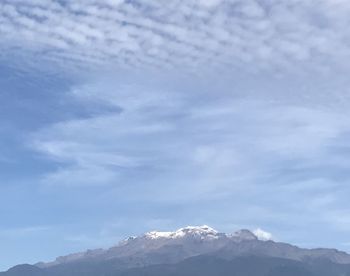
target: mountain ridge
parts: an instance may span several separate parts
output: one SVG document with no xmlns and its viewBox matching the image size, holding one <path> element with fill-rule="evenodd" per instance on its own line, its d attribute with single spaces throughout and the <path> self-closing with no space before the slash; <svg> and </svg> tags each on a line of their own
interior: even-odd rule
<svg viewBox="0 0 350 276">
<path fill-rule="evenodd" d="M 350 269 L 350 254 L 334 249 L 317 248 L 313 249 L 306 249 L 285 243 L 262 239 L 247 229 L 242 229 L 231 234 L 221 233 L 206 225 L 202 226 L 187 226 L 171 232 L 151 231 L 136 237 L 130 237 L 107 249 L 89 250 L 56 258 L 53 262 L 40 263 L 30 266 L 18 266 L 0 274 L 0 276 L 12 276 L 42 275 L 65 276 L 86 275 L 90 276 L 103 275 L 120 275 L 118 273 L 131 273 L 142 270 L 146 273 L 150 269 L 168 269 L 172 271 L 177 268 L 181 270 L 184 263 L 188 266 L 199 259 L 212 260 L 218 266 L 223 262 L 229 267 L 234 264 L 249 264 L 255 260 L 270 263 L 265 268 L 279 271 L 279 266 L 286 262 L 290 265 L 298 267 L 291 270 L 302 268 L 308 270 L 316 270 L 321 264 L 326 262 L 331 263 L 342 276 Z M 30 271 L 24 274 L 23 269 Z M 240 267 L 242 271 L 246 268 Z M 339 276 L 336 274 L 328 276 Z"/>
<path fill-rule="evenodd" d="M 193 238 L 203 240 L 215 240 L 224 238 L 231 239 L 235 241 L 252 240 L 258 240 L 258 237 L 252 232 L 250 230 L 244 229 L 239 230 L 231 234 L 220 232 L 206 225 L 200 226 L 188 226 L 172 231 L 167 232 L 163 231 L 150 231 L 138 236 L 131 236 L 119 242 L 118 244 L 107 249 L 101 249 L 87 250 L 85 251 L 57 257 L 55 261 L 45 263 L 41 262 L 34 265 L 41 267 L 46 267 L 72 261 L 76 261 L 82 258 L 96 257 L 111 252 L 118 250 L 123 246 L 127 246 L 133 243 L 142 241 L 146 242 L 150 247 L 155 242 L 161 242 L 155 246 L 160 247 L 164 243 L 181 241 L 181 239 Z"/>
</svg>

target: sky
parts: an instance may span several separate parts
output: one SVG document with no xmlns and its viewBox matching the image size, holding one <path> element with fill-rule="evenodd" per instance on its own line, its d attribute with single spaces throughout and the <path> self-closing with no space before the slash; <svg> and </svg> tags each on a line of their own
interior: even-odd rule
<svg viewBox="0 0 350 276">
<path fill-rule="evenodd" d="M 270 232 L 274 240 L 288 242 L 304 247 L 333 247 L 350 252 L 350 173 L 350 82 L 348 77 L 350 52 L 349 1 L 340 0 L 159 0 L 1 0 L 0 8 L 0 271 L 17 264 L 51 260 L 58 256 L 91 248 L 107 248 L 125 237 L 153 230 L 171 231 L 184 226 L 206 224 L 220 231 L 229 233 L 242 228 Z"/>
</svg>

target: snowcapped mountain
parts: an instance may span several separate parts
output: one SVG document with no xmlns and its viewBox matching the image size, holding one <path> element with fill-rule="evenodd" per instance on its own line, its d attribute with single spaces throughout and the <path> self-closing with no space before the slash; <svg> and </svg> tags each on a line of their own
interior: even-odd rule
<svg viewBox="0 0 350 276">
<path fill-rule="evenodd" d="M 206 225 L 202 226 L 188 226 L 172 232 L 151 231 L 137 237 L 130 237 L 118 243 L 117 245 L 105 250 L 101 249 L 93 250 L 72 254 L 65 256 L 58 257 L 55 261 L 47 263 L 38 263 L 37 266 L 42 267 L 48 267 L 66 263 L 74 262 L 89 259 L 102 259 L 125 258 L 131 256 L 137 256 L 139 262 L 141 258 L 150 260 L 149 255 L 152 255 L 152 261 L 145 261 L 148 263 L 161 263 L 166 256 L 169 262 L 174 262 L 184 258 L 214 251 L 224 247 L 228 242 L 240 242 L 246 240 L 259 240 L 254 234 L 248 230 L 241 230 L 231 234 L 221 233 Z M 165 251 L 170 248 L 173 249 L 167 251 L 171 253 L 163 252 L 159 257 L 159 261 L 155 260 L 155 256 L 161 251 Z M 175 252 L 180 256 L 170 256 Z"/>
<path fill-rule="evenodd" d="M 140 269 L 157 265 L 175 265 L 189 262 L 203 258 L 207 259 L 219 260 L 218 262 L 229 262 L 224 264 L 230 266 L 232 261 L 240 263 L 249 263 L 257 258 L 264 264 L 267 257 L 267 266 L 279 263 L 281 258 L 289 264 L 318 265 L 319 262 L 333 264 L 342 271 L 349 268 L 349 274 L 338 274 L 350 276 L 350 255 L 334 249 L 304 249 L 284 243 L 269 240 L 270 236 L 260 230 L 257 234 L 245 229 L 229 234 L 219 232 L 206 225 L 201 226 L 189 226 L 170 232 L 152 231 L 136 237 L 130 237 L 107 249 L 90 250 L 57 258 L 55 261 L 47 263 L 39 263 L 31 267 L 34 275 L 72 276 L 79 275 L 114 275 L 118 272 Z M 21 276 L 28 275 L 17 272 L 30 269 L 26 265 L 10 271 L 18 271 L 14 274 L 0 274 L 0 276 L 16 275 Z M 133 272 L 129 275 L 138 275 L 142 272 Z M 328 276 L 339 276 L 337 274 Z M 37 274 L 38 270 L 42 274 Z"/>
<path fill-rule="evenodd" d="M 183 238 L 187 236 L 195 237 L 199 237 L 201 239 L 216 239 L 220 236 L 218 232 L 214 229 L 206 225 L 202 225 L 204 226 L 189 226 L 182 228 L 179 229 L 173 232 L 163 232 L 155 231 L 149 232 L 144 235 L 146 238 L 155 239 L 163 238 L 170 239 L 174 239 Z"/>
<path fill-rule="evenodd" d="M 261 239 L 252 232 L 246 229 L 239 230 L 231 234 L 221 233 L 206 225 L 201 226 L 188 226 L 172 232 L 152 231 L 136 237 L 130 237 L 118 243 L 117 245 L 107 249 L 87 250 L 89 251 L 58 257 L 55 261 L 48 263 L 38 263 L 37 266 L 43 268 L 83 261 L 91 261 L 118 260 L 122 262 L 125 266 L 130 267 L 164 263 L 175 263 L 190 257 L 206 254 L 214 254 L 227 257 L 232 257 L 249 255 L 253 255 L 275 257 L 284 257 L 289 259 L 298 260 L 317 258 L 325 258 L 338 263 L 350 263 L 350 255 L 339 251 L 327 249 L 315 249 L 311 250 L 303 249 L 284 243 L 275 242 L 271 240 Z"/>
<path fill-rule="evenodd" d="M 156 240 L 170 240 L 193 239 L 206 240 L 204 241 L 223 239 L 229 239 L 234 241 L 253 240 L 257 240 L 260 238 L 254 234 L 250 231 L 245 229 L 237 231 L 232 234 L 221 233 L 214 229 L 206 225 L 200 226 L 188 226 L 177 230 L 172 232 L 167 232 L 153 231 L 145 233 L 141 238 Z M 128 238 L 129 241 L 134 239 L 138 237 L 134 237 L 132 238 Z"/>
</svg>

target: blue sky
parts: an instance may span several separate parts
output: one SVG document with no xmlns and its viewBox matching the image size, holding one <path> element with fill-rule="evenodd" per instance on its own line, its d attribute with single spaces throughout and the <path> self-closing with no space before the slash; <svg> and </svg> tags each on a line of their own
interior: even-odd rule
<svg viewBox="0 0 350 276">
<path fill-rule="evenodd" d="M 51 260 L 57 256 L 89 248 L 109 247 L 128 235 L 135 235 L 151 230 L 172 230 L 185 225 L 207 224 L 221 231 L 232 232 L 240 228 L 261 228 L 271 233 L 275 239 L 307 247 L 333 247 L 350 251 L 349 159 L 350 155 L 350 126 L 348 65 L 350 34 L 348 30 L 350 3 L 340 0 L 277 1 L 271 0 L 173 0 L 165 2 L 154 0 L 94 0 L 76 1 L 40 0 L 3 0 L 0 7 L 0 270 L 16 264 Z"/>
</svg>

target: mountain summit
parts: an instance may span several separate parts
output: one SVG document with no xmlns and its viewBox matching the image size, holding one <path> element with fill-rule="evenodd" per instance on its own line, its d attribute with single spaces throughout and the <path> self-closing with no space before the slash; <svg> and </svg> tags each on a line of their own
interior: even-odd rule
<svg viewBox="0 0 350 276">
<path fill-rule="evenodd" d="M 202 225 L 204 226 L 189 226 L 182 228 L 179 229 L 173 232 L 166 232 L 152 231 L 145 234 L 144 236 L 148 238 L 154 239 L 163 238 L 174 239 L 188 237 L 199 237 L 202 239 L 209 238 L 214 238 L 214 239 L 219 237 L 219 232 L 214 229 L 206 225 Z"/>
<path fill-rule="evenodd" d="M 206 225 L 200 226 L 189 226 L 182 228 L 172 232 L 152 231 L 146 233 L 140 237 L 151 239 L 186 239 L 191 238 L 195 239 L 208 240 L 214 239 L 227 238 L 238 241 L 249 240 L 256 240 L 260 238 L 249 230 L 245 229 L 240 230 L 233 233 L 234 234 L 229 234 L 221 233 L 214 229 Z M 138 237 L 131 237 L 126 240 L 129 241 L 133 240 Z"/>
<path fill-rule="evenodd" d="M 268 276 L 299 275 L 337 276 L 343 275 L 350 276 L 350 254 L 333 249 L 305 249 L 283 243 L 261 238 L 250 231 L 245 229 L 237 231 L 232 234 L 221 233 L 206 225 L 201 226 L 189 226 L 170 232 L 152 231 L 136 237 L 130 237 L 120 242 L 116 246 L 106 249 L 89 250 L 84 252 L 58 257 L 55 261 L 47 263 L 39 263 L 33 266 L 21 266 L 10 269 L 8 272 L 0 273 L 0 276 L 26 276 L 30 275 L 37 276 L 72 276 L 85 275 L 89 276 L 150 275 L 197 275 L 192 269 L 199 267 L 208 262 L 214 264 L 207 269 L 220 269 L 227 266 L 229 270 L 224 275 L 231 275 L 231 270 L 241 272 L 233 275 L 265 276 L 265 274 L 244 274 L 244 269 L 261 265 L 267 269 L 277 269 L 277 274 L 266 274 Z M 333 274 L 322 274 L 326 269 L 322 269 L 316 274 L 305 274 L 306 271 L 318 269 L 327 263 L 327 268 L 332 268 Z M 291 265 L 292 274 L 284 274 L 278 268 Z M 210 274 L 206 271 L 198 271 L 199 275 L 221 275 L 214 273 Z M 169 274 L 165 273 L 168 269 L 175 270 Z M 183 271 L 179 274 L 175 274 L 177 270 Z"/>
</svg>

